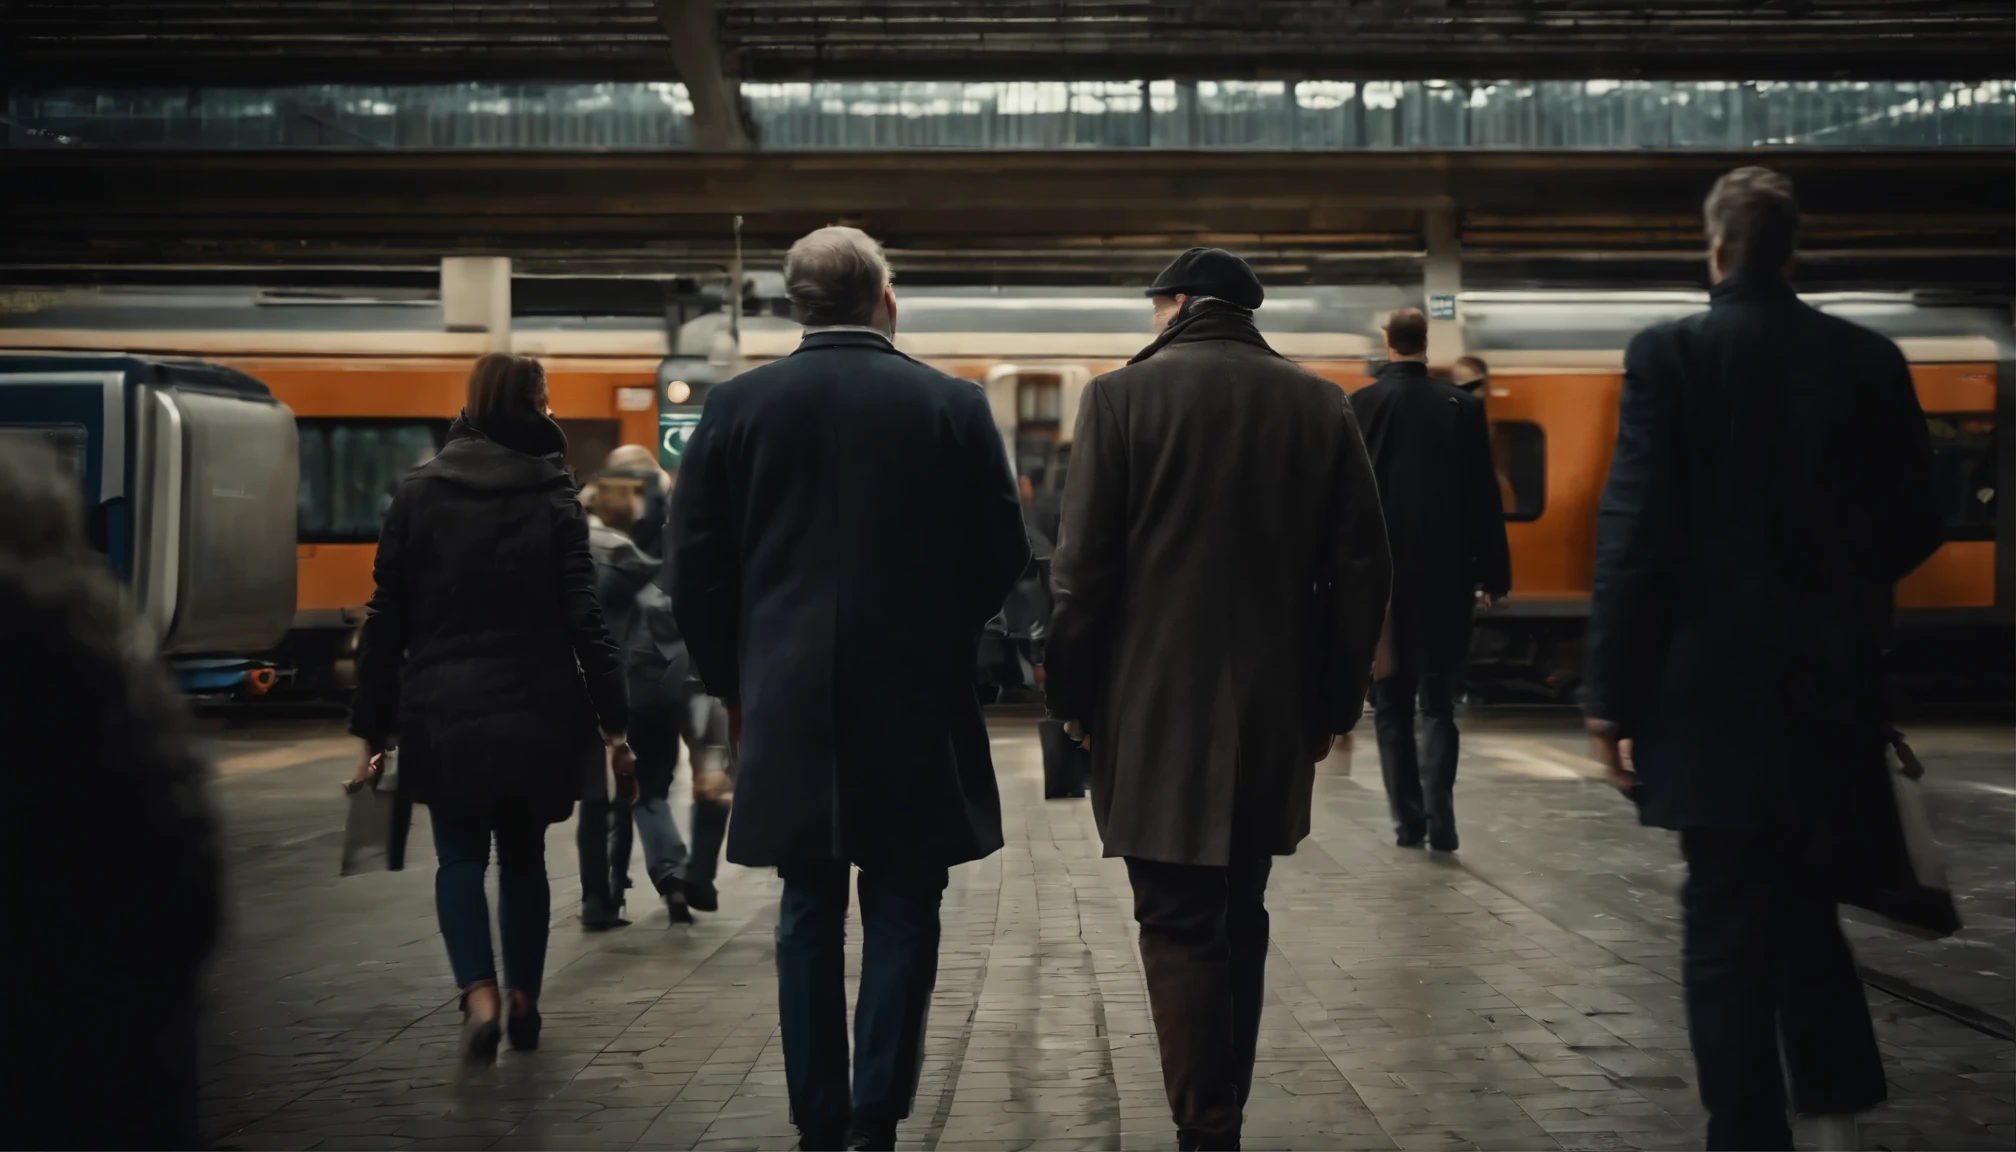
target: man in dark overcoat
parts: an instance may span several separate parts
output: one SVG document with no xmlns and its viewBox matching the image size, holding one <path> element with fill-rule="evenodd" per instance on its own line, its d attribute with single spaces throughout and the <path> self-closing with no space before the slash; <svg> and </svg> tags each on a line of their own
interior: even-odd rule
<svg viewBox="0 0 2016 1152">
<path fill-rule="evenodd" d="M 1389 357 L 1372 383 L 1351 398 L 1373 460 L 1393 558 L 1394 588 L 1372 694 L 1382 771 L 1398 844 L 1453 852 L 1460 846 L 1452 807 L 1460 740 L 1453 715 L 1458 678 L 1468 652 L 1473 610 L 1481 593 L 1488 607 L 1501 603 L 1511 587 L 1509 553 L 1482 397 L 1427 374 L 1428 321 L 1417 308 L 1391 312 L 1384 333 Z M 1419 743 L 1416 734 L 1416 698 L 1422 719 Z"/>
<path fill-rule="evenodd" d="M 1080 402 L 1053 574 L 1055 601 L 1047 659 L 1048 708 L 1091 741 L 1094 813 L 1108 854 L 1126 859 L 1168 1095 L 1184 1148 L 1236 1148 L 1254 1061 L 1269 934 L 1264 892 L 1273 856 L 1292 853 L 1309 831 L 1314 765 L 1361 715 L 1372 653 L 1389 588 L 1387 547 L 1367 452 L 1342 391 L 1275 354 L 1254 325 L 1264 290 L 1245 262 L 1222 250 L 1198 248 L 1177 259 L 1150 288 L 1159 335 L 1129 365 L 1091 381 Z"/>
<path fill-rule="evenodd" d="M 727 858 L 745 866 L 777 866 L 785 884 L 777 940 L 781 1022 L 792 1113 L 808 1148 L 889 1148 L 917 1087 L 925 1019 L 936 975 L 940 901 L 950 866 L 986 856 L 1002 846 L 1000 802 L 975 683 L 978 637 L 1029 560 L 1013 473 L 983 390 L 905 357 L 892 344 L 897 309 L 881 247 L 855 228 L 824 228 L 798 241 L 785 260 L 786 289 L 807 331 L 796 353 L 710 389 L 673 495 L 674 615 L 709 694 L 728 702 L 741 747 Z M 865 949 L 856 1020 L 851 1102 L 843 959 L 851 866 L 858 866 Z"/>
<path fill-rule="evenodd" d="M 1827 1117 L 1813 1134 L 1821 1148 L 1857 1148 L 1852 1115 L 1885 1099 L 1885 1079 L 1865 1000 L 1837 919 L 1836 900 L 1881 859 L 1884 822 L 1896 830 L 1883 752 L 1886 736 L 1881 661 L 1894 584 L 1938 547 L 1945 530 L 1933 490 L 1928 430 L 1905 359 L 1889 340 L 1802 303 L 1788 282 L 1798 217 L 1789 180 L 1762 168 L 1743 168 L 1722 177 L 1703 205 L 1714 285 L 1707 311 L 1642 331 L 1627 348 L 1616 446 L 1600 507 L 1586 665 L 1584 713 L 1617 785 L 1637 796 L 1645 823 L 1678 830 L 1689 873 L 1683 897 L 1687 1010 L 1711 1148 L 1791 1148 L 1785 1085 L 1795 1111 Z"/>
</svg>

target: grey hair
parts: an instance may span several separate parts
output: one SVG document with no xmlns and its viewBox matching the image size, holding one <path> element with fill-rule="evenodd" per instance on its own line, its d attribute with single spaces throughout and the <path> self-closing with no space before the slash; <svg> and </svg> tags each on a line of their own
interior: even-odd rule
<svg viewBox="0 0 2016 1152">
<path fill-rule="evenodd" d="M 1754 166 L 1735 169 L 1719 178 L 1703 203 L 1704 230 L 1711 245 L 1721 244 L 1728 266 L 1778 270 L 1793 256 L 1799 217 L 1791 180 L 1774 170 Z"/>
<path fill-rule="evenodd" d="M 785 288 L 799 322 L 807 326 L 868 325 L 892 276 L 880 244 L 858 228 L 831 225 L 810 233 L 793 244 L 784 261 Z"/>
</svg>

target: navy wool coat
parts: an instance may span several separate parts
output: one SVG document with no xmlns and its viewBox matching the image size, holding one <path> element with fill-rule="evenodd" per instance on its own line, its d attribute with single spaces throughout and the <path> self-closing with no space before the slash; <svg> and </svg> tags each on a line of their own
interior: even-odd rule
<svg viewBox="0 0 2016 1152">
<path fill-rule="evenodd" d="M 978 639 L 1030 558 L 1013 473 L 982 389 L 911 360 L 874 332 L 834 331 L 809 334 L 793 354 L 712 389 L 684 457 L 673 499 L 674 613 L 708 693 L 742 707 L 744 720 L 728 860 L 762 867 L 811 858 L 844 859 L 862 866 L 946 866 L 985 857 L 1003 844 L 999 798 L 975 682 Z"/>
</svg>

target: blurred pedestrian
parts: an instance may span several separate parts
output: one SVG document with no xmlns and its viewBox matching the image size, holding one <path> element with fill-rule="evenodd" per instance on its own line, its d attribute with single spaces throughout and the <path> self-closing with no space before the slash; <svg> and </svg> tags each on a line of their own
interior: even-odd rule
<svg viewBox="0 0 2016 1152">
<path fill-rule="evenodd" d="M 686 911 L 718 912 L 719 898 L 715 882 L 733 800 L 734 757 L 726 708 L 721 701 L 704 693 L 671 607 L 676 563 L 670 547 L 653 578 L 653 588 L 640 590 L 641 617 L 646 629 L 626 651 L 634 701 L 665 708 L 674 720 L 678 740 L 685 745 L 690 765 L 690 846 L 680 870 L 680 883 Z M 669 494 L 677 484 L 677 469 L 665 473 L 666 490 Z M 640 803 L 654 810 L 661 802 L 647 794 Z M 676 744 L 669 754 L 676 769 Z"/>
<path fill-rule="evenodd" d="M 1502 605 L 1512 583 L 1503 511 L 1481 398 L 1427 374 L 1428 319 L 1416 308 L 1392 311 L 1383 330 L 1388 357 L 1371 384 L 1350 398 L 1370 449 L 1391 548 L 1394 584 L 1373 687 L 1376 734 L 1396 843 L 1452 852 L 1460 847 L 1452 801 L 1460 746 L 1453 708 L 1462 667 L 1468 652 L 1473 609 Z M 1422 721 L 1416 736 L 1416 698 Z"/>
<path fill-rule="evenodd" d="M 657 560 L 662 554 L 662 533 L 668 517 L 670 478 L 659 466 L 651 449 L 642 445 L 626 444 L 611 450 L 599 476 L 633 481 L 639 485 L 642 507 L 629 534 L 633 541 L 645 555 Z"/>
<path fill-rule="evenodd" d="M 1048 709 L 1091 744 L 1094 813 L 1108 854 L 1126 859 L 1169 1102 L 1183 1148 L 1237 1148 L 1255 1058 L 1269 931 L 1264 895 L 1273 856 L 1292 853 L 1309 831 L 1314 765 L 1359 719 L 1389 578 L 1387 548 L 1367 452 L 1342 391 L 1273 353 L 1254 325 L 1263 287 L 1244 261 L 1222 250 L 1195 248 L 1176 259 L 1149 288 L 1158 336 L 1129 365 L 1092 381 L 1081 400 L 1052 574 L 1055 602 L 1047 658 Z"/>
<path fill-rule="evenodd" d="M 220 915 L 219 849 L 205 766 L 193 749 L 182 708 L 154 651 L 154 638 L 128 607 L 105 559 L 86 545 L 81 495 L 52 452 L 11 441 L 0 448 L 0 714 L 7 736 L 10 785 L 5 841 L 11 983 L 17 991 L 5 1010 L 9 1069 L 0 1084 L 9 1147 L 197 1148 L 198 977 L 218 935 Z M 82 811 L 88 807 L 92 843 L 81 843 L 75 823 L 54 816 Z M 94 896 L 117 893 L 114 909 Z"/>
<path fill-rule="evenodd" d="M 1792 1148 L 1785 1087 L 1796 1111 L 1825 1117 L 1814 1134 L 1823 1148 L 1859 1148 L 1852 1117 L 1886 1098 L 1884 1073 L 1865 1000 L 1837 920 L 1836 897 L 1863 866 L 1861 827 L 1871 813 L 1890 813 L 1881 653 L 1894 583 L 1938 548 L 1944 528 L 1933 492 L 1927 428 L 1904 357 L 1888 339 L 1802 303 L 1788 283 L 1799 213 L 1787 178 L 1763 168 L 1741 168 L 1719 179 L 1703 205 L 1713 287 L 1708 311 L 1642 331 L 1628 346 L 1615 454 L 1599 509 L 1583 708 L 1614 783 L 1637 797 L 1645 823 L 1678 830 L 1689 871 L 1683 898 L 1687 1010 L 1711 1148 Z"/>
<path fill-rule="evenodd" d="M 478 361 L 469 378 L 466 403 L 440 452 L 404 480 L 379 539 L 374 569 L 376 586 L 362 631 L 350 728 L 365 743 L 354 779 L 371 781 L 396 733 L 400 756 L 400 787 L 429 805 L 437 854 L 436 909 L 465 1014 L 462 1055 L 478 1063 L 494 1059 L 502 1029 L 516 1049 L 536 1048 L 550 900 L 544 857 L 546 827 L 567 818 L 576 799 L 604 787 L 603 748 L 611 749 L 620 787 L 635 794 L 623 669 L 597 600 L 587 521 L 563 463 L 567 440 L 549 413 L 544 369 L 530 358 L 491 353 Z M 511 1003 L 504 1021 L 483 882 L 494 839 L 499 871 L 497 918 Z"/>
<path fill-rule="evenodd" d="M 1456 360 L 1451 378 L 1453 383 L 1464 391 L 1483 399 L 1489 398 L 1489 372 L 1487 363 L 1480 357 L 1473 355 L 1463 355 Z"/>
<path fill-rule="evenodd" d="M 623 926 L 633 837 L 642 843 L 646 873 L 673 923 L 691 923 L 682 875 L 688 852 L 668 804 L 677 764 L 679 733 L 684 725 L 673 688 L 665 683 L 653 617 L 670 618 L 670 600 L 657 583 L 662 564 L 644 554 L 631 537 L 645 505 L 637 484 L 603 476 L 582 493 L 589 516 L 589 545 L 595 561 L 597 597 L 606 621 L 622 650 L 630 707 L 629 739 L 636 758 L 637 797 L 634 806 L 628 796 L 590 787 L 583 799 L 576 832 L 582 882 L 582 924 L 591 932 Z"/>
<path fill-rule="evenodd" d="M 710 389 L 673 493 L 676 618 L 708 690 L 726 702 L 741 745 L 728 859 L 747 866 L 778 866 L 784 885 L 777 941 L 780 1017 L 792 1114 L 806 1148 L 890 1148 L 918 1084 L 925 1022 L 935 982 L 940 902 L 951 865 L 984 857 L 1002 846 L 1000 805 L 974 678 L 979 634 L 1029 559 L 1005 446 L 982 390 L 904 357 L 893 345 L 898 309 L 881 247 L 858 229 L 831 226 L 801 238 L 785 258 L 786 289 L 807 332 L 795 353 Z M 843 941 L 852 867 L 858 866 L 864 943 L 850 1101 Z"/>
</svg>

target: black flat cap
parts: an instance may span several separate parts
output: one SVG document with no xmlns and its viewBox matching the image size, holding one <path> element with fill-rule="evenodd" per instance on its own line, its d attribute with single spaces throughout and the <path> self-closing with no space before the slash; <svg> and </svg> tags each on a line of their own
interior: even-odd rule
<svg viewBox="0 0 2016 1152">
<path fill-rule="evenodd" d="M 1264 300 L 1264 290 L 1258 278 L 1244 260 L 1222 249 L 1195 247 L 1183 253 L 1161 272 L 1144 294 L 1149 296 L 1200 295 L 1216 297 L 1249 309 L 1258 309 Z"/>
</svg>

